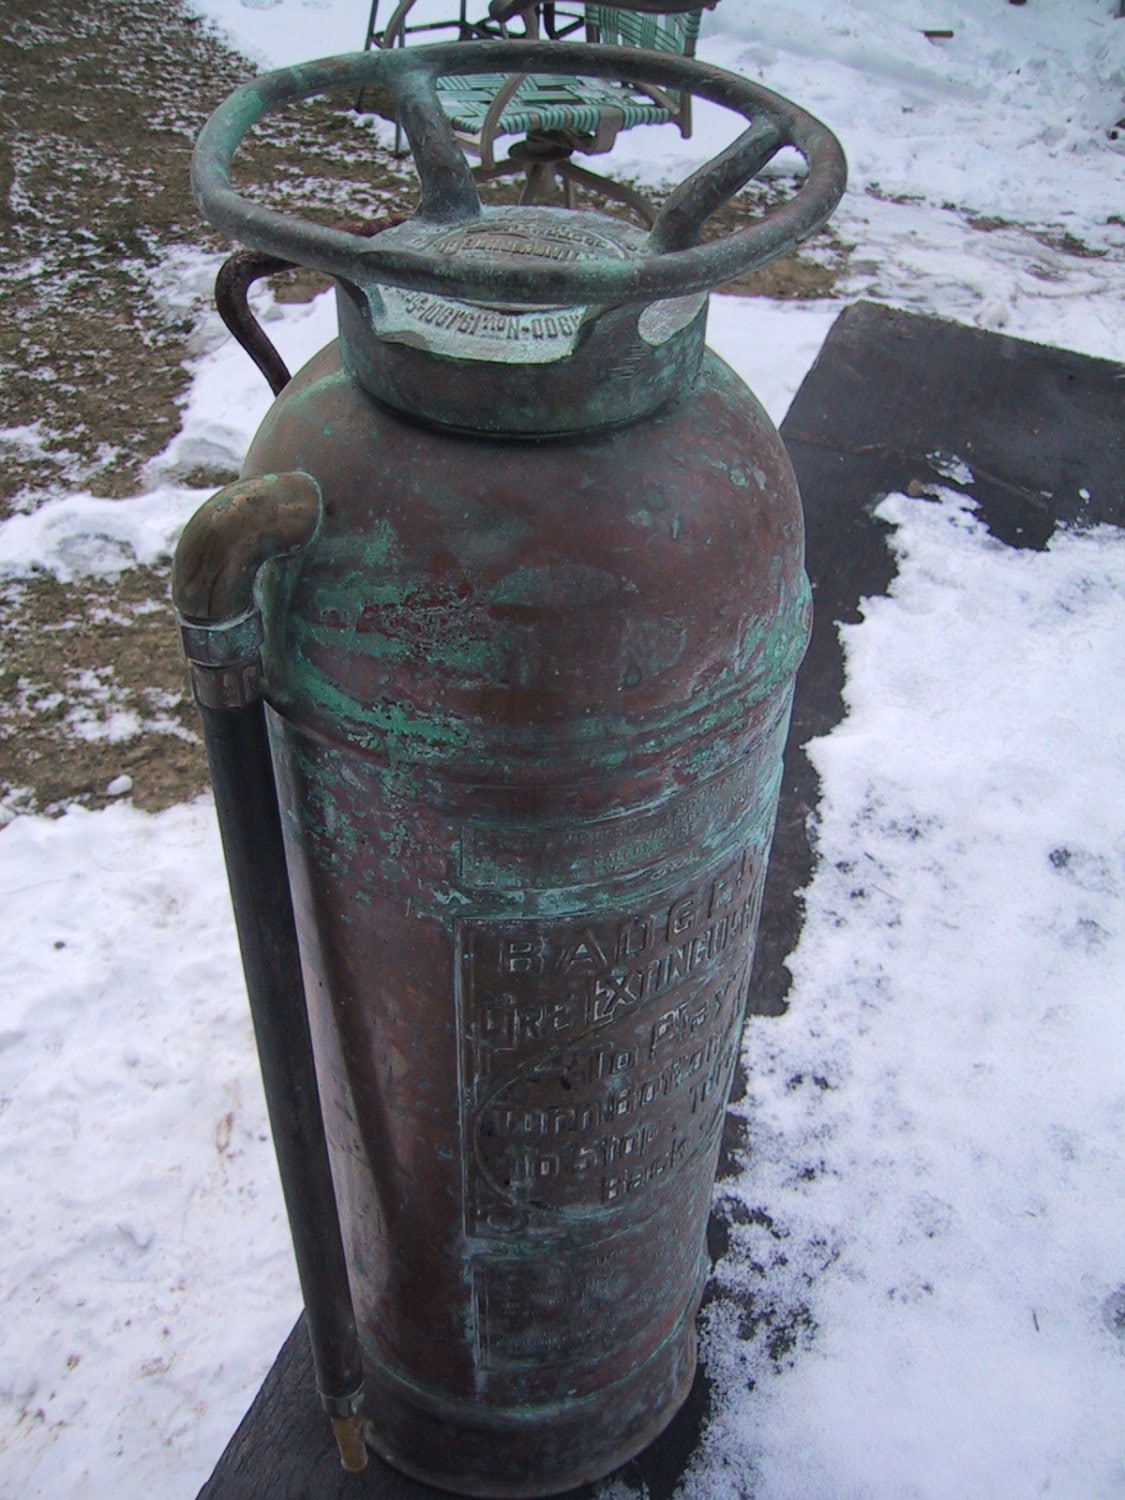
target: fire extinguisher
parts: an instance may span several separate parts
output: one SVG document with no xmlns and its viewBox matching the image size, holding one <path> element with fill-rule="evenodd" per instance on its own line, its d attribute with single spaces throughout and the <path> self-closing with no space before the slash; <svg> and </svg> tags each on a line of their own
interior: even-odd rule
<svg viewBox="0 0 1125 1500">
<path fill-rule="evenodd" d="M 185 528 L 174 568 L 174 599 L 205 732 L 269 1104 L 321 1391 L 348 1466 L 361 1468 L 369 1445 L 407 1475 L 480 1497 L 547 1495 L 604 1475 L 645 1446 L 672 1418 L 692 1382 L 709 1199 L 740 1034 L 795 674 L 811 619 L 799 501 L 790 465 L 770 421 L 737 376 L 704 347 L 707 290 L 789 249 L 823 222 L 844 190 L 844 156 L 823 125 L 765 88 L 698 62 L 629 49 L 500 40 L 334 58 L 256 78 L 215 112 L 196 149 L 196 198 L 211 221 L 258 253 L 330 272 L 338 286 L 339 336 L 284 387 L 253 442 L 240 480 L 211 499 Z M 586 210 L 484 206 L 437 100 L 438 77 L 512 71 L 611 77 L 699 94 L 746 117 L 744 133 L 670 195 L 649 232 Z M 305 223 L 239 197 L 228 170 L 239 140 L 266 112 L 332 89 L 388 89 L 418 164 L 422 199 L 414 217 L 370 237 Z M 786 144 L 803 154 L 808 173 L 794 198 L 727 238 L 698 242 L 707 218 Z"/>
</svg>

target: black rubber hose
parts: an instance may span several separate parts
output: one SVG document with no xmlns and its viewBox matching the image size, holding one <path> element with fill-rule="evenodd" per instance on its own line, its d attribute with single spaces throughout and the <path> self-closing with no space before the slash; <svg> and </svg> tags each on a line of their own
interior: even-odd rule
<svg viewBox="0 0 1125 1500">
<path fill-rule="evenodd" d="M 319 1391 L 326 1401 L 349 1401 L 363 1380 L 342 1241 L 336 1226 L 336 1205 L 320 1105 L 264 706 L 260 698 L 244 708 L 217 709 L 199 706 L 273 1137 L 305 1304 Z"/>
<path fill-rule="evenodd" d="M 319 522 L 320 490 L 306 474 L 288 474 L 241 481 L 208 500 L 183 531 L 173 570 L 173 598 L 189 662 L 209 765 L 273 1139 L 305 1309 L 319 1395 L 332 1423 L 344 1468 L 359 1472 L 368 1462 L 362 1431 L 363 1370 L 319 1094 L 275 776 L 260 678 L 261 623 L 252 594 L 257 571 L 269 559 L 292 554 L 310 541 Z"/>
</svg>

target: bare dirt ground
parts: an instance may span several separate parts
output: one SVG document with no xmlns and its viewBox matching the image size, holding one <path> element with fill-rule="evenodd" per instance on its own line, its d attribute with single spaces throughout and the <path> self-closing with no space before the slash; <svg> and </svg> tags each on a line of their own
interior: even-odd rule
<svg viewBox="0 0 1125 1500">
<path fill-rule="evenodd" d="M 202 253 L 218 256 L 225 246 L 201 221 L 189 194 L 188 167 L 193 139 L 210 111 L 253 69 L 176 0 L 102 0 L 96 7 L 8 0 L 0 20 L 0 518 L 77 489 L 120 500 L 143 491 L 143 468 L 178 430 L 190 337 L 203 310 L 185 291 L 177 270 Z M 195 794 L 206 785 L 206 771 L 167 600 L 167 566 L 133 569 L 117 578 L 62 585 L 44 574 L 0 583 L 0 819 L 18 810 L 59 811 L 73 803 L 100 807 L 129 779 L 135 804 L 152 811 Z M 269 201 L 326 222 L 411 211 L 414 200 L 413 170 L 379 146 L 365 123 L 342 101 L 308 105 L 263 128 L 244 152 L 243 179 L 270 184 Z M 826 230 L 806 252 L 770 266 L 731 291 L 770 296 L 827 297 L 848 253 Z M 724 211 L 715 232 L 747 220 L 776 189 L 755 189 Z M 201 486 L 226 484 L 233 474 L 193 472 L 174 477 Z M 282 295 L 308 299 L 321 285 L 306 276 Z"/>
</svg>

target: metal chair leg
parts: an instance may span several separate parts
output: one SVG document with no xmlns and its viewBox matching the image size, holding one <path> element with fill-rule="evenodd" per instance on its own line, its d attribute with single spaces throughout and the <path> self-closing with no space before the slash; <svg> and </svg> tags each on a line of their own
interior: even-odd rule
<svg viewBox="0 0 1125 1500">
<path fill-rule="evenodd" d="M 592 172 L 577 165 L 571 160 L 554 163 L 554 171 L 566 182 L 572 182 L 590 189 L 613 201 L 619 202 L 633 210 L 648 229 L 655 223 L 656 210 L 650 201 L 629 186 Z"/>
</svg>

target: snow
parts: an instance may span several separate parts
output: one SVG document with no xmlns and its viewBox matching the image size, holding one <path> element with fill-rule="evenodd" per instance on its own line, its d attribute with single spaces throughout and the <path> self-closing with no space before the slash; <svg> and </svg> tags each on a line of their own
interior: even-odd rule
<svg viewBox="0 0 1125 1500">
<path fill-rule="evenodd" d="M 847 719 L 811 750 L 825 785 L 808 917 L 794 958 L 793 1007 L 783 1019 L 752 1018 L 748 1028 L 750 1169 L 732 1190 L 749 1209 L 765 1209 L 771 1222 L 737 1231 L 728 1281 L 783 1247 L 795 1296 L 818 1331 L 789 1369 L 769 1379 L 722 1326 L 709 1350 L 731 1409 L 727 1439 L 706 1444 L 683 1500 L 718 1494 L 717 1475 L 737 1464 L 757 1497 L 863 1495 L 1107 1495 L 1120 1494 L 1125 1349 L 1110 1308 L 1125 1282 L 1120 1226 L 1125 1219 L 1125 1037 L 1119 1019 L 1125 959 L 1125 826 L 1117 813 L 1125 744 L 1125 670 L 1119 648 L 1125 601 L 1125 535 L 1110 529 L 1055 538 L 1046 554 L 1011 551 L 988 536 L 964 496 L 949 492 L 937 503 L 890 497 L 876 512 L 891 523 L 899 570 L 888 597 L 866 601 L 863 624 L 844 627 Z"/>
<path fill-rule="evenodd" d="M 786 1017 L 751 1021 L 746 1041 L 748 1168 L 720 1188 L 733 1222 L 718 1278 L 758 1326 L 740 1339 L 731 1297 L 714 1304 L 702 1328 L 713 1415 L 676 1500 L 1022 1497 L 1103 1500 L 1125 1493 L 1125 1040 L 1118 1014 L 1125 985 L 1125 683 L 1120 650 L 1125 542 L 1109 529 L 1058 534 L 1045 552 L 1015 552 L 990 537 L 974 516 L 972 471 L 950 460 L 939 499 L 885 499 L 898 573 L 844 631 L 846 719 L 811 749 L 823 783 L 814 871 Z M 0 922 L 6 981 L 0 1005 L 0 1495 L 143 1498 L 156 1487 L 190 1496 L 207 1477 L 299 1309 L 209 800 L 147 816 L 132 808 L 122 776 L 105 811 L 14 817 L 0 831 Z M 839 309 L 858 295 L 1116 359 L 1125 333 L 1121 160 L 1106 134 L 1125 104 L 1125 29 L 1114 0 L 851 0 L 726 0 L 706 18 L 700 54 L 794 96 L 838 131 L 850 158 L 851 186 L 833 222 L 852 255 L 835 300 L 808 304 L 714 299 L 709 336 L 780 419 Z M 176 480 L 196 465 L 235 467 L 270 400 L 263 382 L 213 319 L 202 324 L 182 432 L 150 470 L 148 494 L 124 504 L 71 493 L 0 525 L 0 576 L 46 568 L 64 581 L 163 557 L 203 495 Z M 255 57 L 280 65 L 359 46 L 365 8 L 337 0 L 205 0 L 198 6 Z M 623 136 L 621 163 L 651 177 L 696 166 L 730 131 L 706 108 L 691 142 L 640 129 Z M 333 335 L 334 309 L 328 295 L 305 307 L 260 305 L 293 366 Z M 39 428 L 0 431 L 0 444 L 44 446 Z M 602 1485 L 603 1500 L 641 1500 L 619 1479 Z"/>
<path fill-rule="evenodd" d="M 3 829 L 0 857 L 6 984 L 0 1051 L 3 1148 L 0 1211 L 5 1260 L 0 1492 L 6 1496 L 65 1495 L 80 1500 L 146 1495 L 159 1486 L 194 1495 L 239 1417 L 238 1403 L 260 1380 L 265 1352 L 278 1349 L 299 1304 L 269 1147 L 248 1017 L 235 983 L 238 960 L 212 807 L 201 801 L 149 817 L 121 802 L 95 814 L 76 807 L 58 820 L 20 816 Z"/>
</svg>

